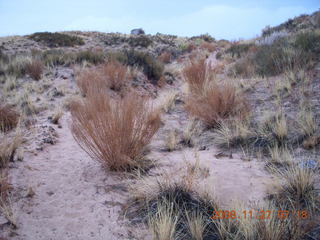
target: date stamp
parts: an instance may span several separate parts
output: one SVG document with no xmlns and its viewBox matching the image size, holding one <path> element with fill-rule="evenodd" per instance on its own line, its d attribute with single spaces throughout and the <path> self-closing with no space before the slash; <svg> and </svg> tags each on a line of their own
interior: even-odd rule
<svg viewBox="0 0 320 240">
<path fill-rule="evenodd" d="M 217 211 L 213 211 L 213 213 L 211 219 L 215 220 L 220 219 L 253 219 L 262 220 L 271 219 L 272 217 L 276 217 L 281 220 L 285 220 L 286 219 L 290 216 L 296 217 L 298 219 L 305 220 L 309 219 L 309 216 L 308 211 L 304 210 L 288 211 L 290 210 L 245 210 L 241 211 L 231 210 L 219 210 Z"/>
</svg>

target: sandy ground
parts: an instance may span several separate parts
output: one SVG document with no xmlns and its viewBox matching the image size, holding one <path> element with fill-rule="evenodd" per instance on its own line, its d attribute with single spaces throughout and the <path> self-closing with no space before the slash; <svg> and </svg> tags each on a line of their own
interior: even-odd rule
<svg viewBox="0 0 320 240">
<path fill-rule="evenodd" d="M 72 136 L 70 129 L 70 115 L 66 113 L 61 121 L 62 128 L 55 127 L 58 134 L 58 141 L 55 145 L 46 147 L 41 151 L 33 153 L 27 153 L 23 161 L 15 164 L 15 167 L 10 170 L 10 178 L 14 191 L 14 197 L 13 208 L 16 215 L 18 228 L 12 231 L 10 238 L 7 231 L 2 237 L 15 240 L 73 240 L 102 239 L 106 240 L 127 239 L 150 239 L 150 237 L 145 237 L 143 231 L 130 225 L 121 210 L 127 203 L 129 196 L 127 189 L 128 178 L 119 174 L 106 172 L 81 149 Z M 216 157 L 221 151 L 215 148 L 209 137 L 207 146 L 202 150 L 180 146 L 173 152 L 164 151 L 165 140 L 171 130 L 182 131 L 188 121 L 188 117 L 181 104 L 178 104 L 172 112 L 163 116 L 164 125 L 155 136 L 150 147 L 151 153 L 147 156 L 161 164 L 159 168 L 153 171 L 160 173 L 166 172 L 176 176 L 181 176 L 189 163 L 195 162 L 194 154 L 196 149 L 200 162 L 201 169 L 206 169 L 197 177 L 196 182 L 209 192 L 215 195 L 223 207 L 230 208 L 235 200 L 243 202 L 248 207 L 263 201 L 268 185 L 272 180 L 263 167 L 263 163 L 255 160 L 251 161 L 244 161 L 240 154 L 223 153 L 221 157 Z M 181 94 L 182 83 L 178 81 L 174 86 L 166 86 L 159 95 L 166 94 L 168 90 L 174 90 Z M 215 57 L 211 56 L 210 60 L 213 65 Z"/>
</svg>

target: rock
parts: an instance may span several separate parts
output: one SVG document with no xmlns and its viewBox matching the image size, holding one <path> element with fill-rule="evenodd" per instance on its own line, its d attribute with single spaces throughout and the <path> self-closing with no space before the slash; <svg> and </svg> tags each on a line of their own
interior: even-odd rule
<svg viewBox="0 0 320 240">
<path fill-rule="evenodd" d="M 137 28 L 139 29 L 135 29 L 131 30 L 131 34 L 134 35 L 144 35 L 145 33 L 143 29 L 141 28 Z"/>
</svg>

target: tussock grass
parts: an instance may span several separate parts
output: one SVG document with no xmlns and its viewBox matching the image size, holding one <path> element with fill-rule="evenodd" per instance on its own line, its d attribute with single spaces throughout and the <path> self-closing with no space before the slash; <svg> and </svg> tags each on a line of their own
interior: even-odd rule
<svg viewBox="0 0 320 240">
<path fill-rule="evenodd" d="M 5 104 L 0 104 L 0 131 L 5 132 L 6 132 L 16 127 L 18 123 L 19 119 L 19 115 L 20 116 L 11 105 Z"/>
<path fill-rule="evenodd" d="M 29 76 L 35 80 L 40 80 L 42 76 L 44 66 L 41 60 L 35 59 L 34 58 L 31 62 L 26 65 L 26 73 L 30 75 Z"/>
<path fill-rule="evenodd" d="M 163 109 L 165 113 L 169 113 L 170 111 L 174 109 L 176 100 L 178 96 L 178 93 L 174 91 L 170 91 L 164 96 L 162 108 Z"/>
<path fill-rule="evenodd" d="M 12 161 L 13 161 L 14 156 L 17 149 L 21 144 L 23 139 L 21 134 L 18 130 L 12 138 L 10 138 L 5 135 L 6 136 L 1 136 L 0 149 L 0 168 L 6 168 L 9 162 Z"/>
<path fill-rule="evenodd" d="M 205 58 L 197 60 L 191 60 L 187 66 L 182 70 L 182 73 L 183 77 L 188 84 L 189 85 L 189 89 L 191 93 L 195 93 L 197 94 L 202 93 L 206 85 L 208 85 L 208 82 L 212 81 L 214 76 L 212 74 L 210 70 L 211 70 L 207 64 Z"/>
<path fill-rule="evenodd" d="M 83 95 L 85 96 L 91 91 L 96 91 L 92 88 L 97 88 L 96 90 L 98 91 L 102 89 L 107 89 L 107 88 L 111 89 L 115 91 L 120 91 L 126 84 L 131 78 L 130 77 L 127 67 L 116 61 L 111 61 L 97 67 L 83 70 L 78 73 L 77 78 L 77 83 Z"/>
<path fill-rule="evenodd" d="M 190 147 L 194 146 L 195 142 L 193 138 L 197 136 L 196 135 L 200 133 L 200 129 L 199 122 L 194 119 L 190 120 L 189 120 L 183 131 L 182 138 L 182 143 Z"/>
<path fill-rule="evenodd" d="M 178 142 L 177 139 L 176 132 L 175 130 L 171 130 L 168 135 L 165 142 L 165 146 L 166 150 L 170 152 L 175 150 L 177 147 Z"/>
<path fill-rule="evenodd" d="M 152 216 L 150 216 L 149 220 L 149 224 L 148 224 L 152 234 L 152 239 L 155 240 L 173 240 L 177 239 L 176 227 L 178 218 L 175 214 L 172 204 L 165 202 L 159 202 L 156 213 Z"/>
<path fill-rule="evenodd" d="M 309 214 L 319 211 L 319 194 L 316 188 L 315 184 L 316 176 L 314 170 L 308 168 L 304 168 L 298 165 L 293 165 L 284 170 L 274 169 L 274 171 L 279 178 L 279 190 L 276 194 L 272 196 L 277 205 L 287 209 L 308 210 Z"/>
<path fill-rule="evenodd" d="M 111 170 L 129 170 L 133 168 L 144 168 L 146 163 L 143 159 L 143 152 L 145 147 L 149 142 L 160 126 L 160 119 L 159 112 L 154 111 L 146 98 L 142 98 L 134 94 L 128 94 L 123 99 L 117 100 L 113 100 L 107 95 L 102 90 L 89 95 L 87 99 L 82 103 L 75 104 L 71 107 L 72 121 L 72 132 L 76 140 L 83 149 L 93 158 L 99 161 L 105 167 Z"/>
<path fill-rule="evenodd" d="M 216 83 L 212 83 L 205 87 L 207 88 L 205 90 L 202 94 L 195 94 L 188 97 L 186 101 L 186 110 L 193 116 L 203 121 L 206 125 L 210 127 L 214 127 L 218 125 L 221 120 L 224 119 L 235 116 L 241 117 L 245 117 L 249 111 L 249 107 L 244 97 L 238 94 L 234 86 L 227 84 L 223 85 L 219 85 Z"/>
</svg>

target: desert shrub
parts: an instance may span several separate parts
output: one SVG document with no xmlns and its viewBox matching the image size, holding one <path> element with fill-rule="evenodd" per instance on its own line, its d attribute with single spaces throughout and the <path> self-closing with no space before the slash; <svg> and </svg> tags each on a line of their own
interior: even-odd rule
<svg viewBox="0 0 320 240">
<path fill-rule="evenodd" d="M 7 135 L 1 136 L 0 137 L 0 174 L 1 172 L 1 168 L 5 168 L 7 167 L 9 162 L 12 161 L 16 152 L 16 151 L 21 144 L 23 139 L 22 135 L 20 133 L 16 133 L 13 137 L 8 137 Z M 1 178 L 1 174 L 0 176 Z M 1 180 L 0 182 L 1 184 Z M 1 195 L 1 191 L 0 193 Z M 1 202 L 1 198 L 0 200 Z"/>
<path fill-rule="evenodd" d="M 76 140 L 83 149 L 93 158 L 99 161 L 105 167 L 111 170 L 129 170 L 135 168 L 146 168 L 146 163 L 143 159 L 143 152 L 145 147 L 149 142 L 160 126 L 160 118 L 159 114 L 154 112 L 146 98 L 142 98 L 133 94 L 126 95 L 123 99 L 115 100 L 110 99 L 106 93 L 102 91 L 97 91 L 93 94 L 89 94 L 87 100 L 82 103 L 74 104 L 71 109 L 72 119 L 72 131 Z"/>
<path fill-rule="evenodd" d="M 160 54 L 158 58 L 161 62 L 166 63 L 170 63 L 172 59 L 172 54 L 170 52 L 166 51 L 162 53 L 161 52 L 161 56 Z"/>
<path fill-rule="evenodd" d="M 248 52 L 250 48 L 254 46 L 255 45 L 251 43 L 247 44 L 247 43 L 242 44 L 234 43 L 236 44 L 232 44 L 230 48 L 229 48 L 224 52 L 229 53 L 230 53 L 232 57 L 237 56 L 237 58 L 239 58 Z"/>
<path fill-rule="evenodd" d="M 210 52 L 210 53 L 215 51 L 216 49 L 216 45 L 213 44 L 209 42 L 203 42 L 200 46 L 200 48 L 206 50 Z"/>
<path fill-rule="evenodd" d="M 71 53 L 67 53 L 64 51 L 63 50 L 51 49 L 52 50 L 47 50 L 41 53 L 41 58 L 43 61 L 45 65 L 53 66 L 62 65 L 68 66 L 70 64 L 75 62 L 75 55 Z"/>
<path fill-rule="evenodd" d="M 207 33 L 206 34 L 202 34 L 198 36 L 194 36 L 189 39 L 194 40 L 200 39 L 206 42 L 213 43 L 211 42 L 215 42 L 215 40 L 212 36 Z"/>
<path fill-rule="evenodd" d="M 40 42 L 47 45 L 49 47 L 71 47 L 77 45 L 84 45 L 84 42 L 82 38 L 75 36 L 71 36 L 67 34 L 61 33 L 42 32 L 38 32 L 29 36 L 29 38 L 37 42 Z"/>
<path fill-rule="evenodd" d="M 127 54 L 121 51 L 111 51 L 107 53 L 106 58 L 109 61 L 117 61 L 121 63 L 126 64 L 128 63 L 128 58 Z"/>
<path fill-rule="evenodd" d="M 256 68 L 255 70 L 255 66 L 251 58 L 242 58 L 244 59 L 240 59 L 231 66 L 228 70 L 228 75 L 231 75 L 235 77 L 238 76 L 247 77 L 251 77 L 255 74 Z"/>
<path fill-rule="evenodd" d="M 252 61 L 254 62 L 255 66 L 255 70 L 257 74 L 265 76 L 271 76 L 279 74 L 289 69 L 297 69 L 306 64 L 307 59 L 302 58 L 303 54 L 302 52 L 289 46 L 285 43 L 277 41 L 275 44 L 269 45 L 262 45 L 256 49 L 258 50 L 253 57 Z"/>
<path fill-rule="evenodd" d="M 105 55 L 103 51 L 88 50 L 84 50 L 76 53 L 75 61 L 78 63 L 82 63 L 80 62 L 86 61 L 88 62 L 96 65 L 97 64 L 103 63 L 105 60 Z"/>
<path fill-rule="evenodd" d="M 206 86 L 201 94 L 192 94 L 187 98 L 186 103 L 186 109 L 190 114 L 199 119 L 203 121 L 206 125 L 210 127 L 214 127 L 218 125 L 221 120 L 229 117 L 234 116 L 244 117 L 249 111 L 247 103 L 244 97 L 236 93 L 236 89 L 232 86 L 227 84 L 222 85 L 212 82 Z"/>
<path fill-rule="evenodd" d="M 211 70 L 209 66 L 207 65 L 206 60 L 204 57 L 203 59 L 197 60 L 191 60 L 187 66 L 183 69 L 182 73 L 184 78 L 188 84 L 191 92 L 194 93 L 200 93 L 203 91 L 205 84 L 213 79 L 213 75 L 211 74 Z"/>
<path fill-rule="evenodd" d="M 93 68 L 83 70 L 78 73 L 76 78 L 77 84 L 81 91 L 85 97 L 92 89 L 101 90 L 105 90 L 108 88 L 115 91 L 120 91 L 130 79 L 130 77 L 127 70 L 127 66 L 124 65 L 117 61 L 109 61 L 106 63 Z"/>
<path fill-rule="evenodd" d="M 31 62 L 26 65 L 26 73 L 30 75 L 29 76 L 35 80 L 40 80 L 42 75 L 44 66 L 43 65 L 42 61 L 38 59 L 33 59 Z"/>
<path fill-rule="evenodd" d="M 7 104 L 0 104 L 0 131 L 1 131 L 5 132 L 10 130 L 17 126 L 19 118 L 19 114 L 15 111 L 13 107 Z"/>
<path fill-rule="evenodd" d="M 296 35 L 294 42 L 294 46 L 302 50 L 303 51 L 318 54 L 320 53 L 320 32 L 318 31 L 305 31 L 307 32 L 302 32 Z"/>
<path fill-rule="evenodd" d="M 147 77 L 151 80 L 156 84 L 160 79 L 162 76 L 164 68 L 163 64 L 148 53 L 145 52 L 133 51 L 134 50 L 130 51 L 125 52 L 125 53 L 127 57 L 127 65 L 132 66 L 137 66 L 142 68 Z"/>
<path fill-rule="evenodd" d="M 150 46 L 153 42 L 151 38 L 149 36 L 145 35 L 138 35 L 136 36 L 130 36 L 130 38 L 128 40 L 128 44 L 132 47 L 141 47 L 146 48 Z"/>
</svg>

